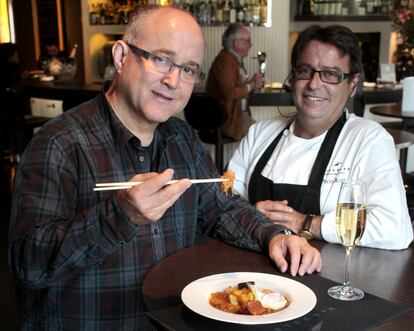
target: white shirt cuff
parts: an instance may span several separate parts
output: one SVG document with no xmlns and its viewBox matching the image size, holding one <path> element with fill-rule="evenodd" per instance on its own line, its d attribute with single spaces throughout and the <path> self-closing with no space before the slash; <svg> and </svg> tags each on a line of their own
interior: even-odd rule
<svg viewBox="0 0 414 331">
<path fill-rule="evenodd" d="M 324 216 L 321 223 L 321 234 L 323 239 L 328 242 L 333 243 L 340 243 L 340 241 L 337 235 L 335 221 L 336 223 L 336 210 L 333 211 L 328 213 L 324 215 Z"/>
</svg>

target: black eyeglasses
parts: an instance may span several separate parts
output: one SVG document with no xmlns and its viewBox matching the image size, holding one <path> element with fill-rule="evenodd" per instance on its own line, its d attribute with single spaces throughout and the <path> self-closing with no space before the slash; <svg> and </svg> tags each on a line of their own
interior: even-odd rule
<svg viewBox="0 0 414 331">
<path fill-rule="evenodd" d="M 297 66 L 292 69 L 292 75 L 294 79 L 303 80 L 311 80 L 316 72 L 318 73 L 321 80 L 322 81 L 329 84 L 338 84 L 347 78 L 356 74 L 354 73 L 344 73 L 340 71 L 330 70 L 316 70 L 310 67 L 306 66 Z"/>
<path fill-rule="evenodd" d="M 135 55 L 144 57 L 148 61 L 151 66 L 153 70 L 163 74 L 167 74 L 171 72 L 175 66 L 178 68 L 180 77 L 183 81 L 190 83 L 196 83 L 201 80 L 205 79 L 205 74 L 196 66 L 185 65 L 181 65 L 177 64 L 172 61 L 166 56 L 149 52 L 128 43 L 126 43 L 131 50 Z"/>
</svg>

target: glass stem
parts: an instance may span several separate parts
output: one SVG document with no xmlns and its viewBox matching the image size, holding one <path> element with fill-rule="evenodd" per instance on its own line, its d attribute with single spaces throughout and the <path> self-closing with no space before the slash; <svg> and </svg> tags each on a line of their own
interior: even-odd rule
<svg viewBox="0 0 414 331">
<path fill-rule="evenodd" d="M 348 289 L 350 286 L 350 274 L 351 256 L 352 248 L 346 248 L 346 261 L 345 272 L 345 276 L 344 287 L 345 285 Z"/>
</svg>

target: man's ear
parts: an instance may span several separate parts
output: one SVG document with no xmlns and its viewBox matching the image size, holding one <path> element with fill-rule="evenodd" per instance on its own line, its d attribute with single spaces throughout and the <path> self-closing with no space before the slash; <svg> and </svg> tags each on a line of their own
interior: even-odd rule
<svg viewBox="0 0 414 331">
<path fill-rule="evenodd" d="M 362 74 L 358 73 L 353 77 L 351 84 L 352 84 L 352 92 L 350 96 L 351 98 L 354 97 L 357 91 L 358 85 L 361 79 L 361 75 Z"/>
<path fill-rule="evenodd" d="M 124 41 L 120 40 L 119 40 L 117 41 L 116 41 L 112 48 L 112 53 L 114 65 L 116 68 L 118 73 L 120 73 L 121 72 L 124 65 L 124 60 L 128 50 L 126 45 Z"/>
</svg>

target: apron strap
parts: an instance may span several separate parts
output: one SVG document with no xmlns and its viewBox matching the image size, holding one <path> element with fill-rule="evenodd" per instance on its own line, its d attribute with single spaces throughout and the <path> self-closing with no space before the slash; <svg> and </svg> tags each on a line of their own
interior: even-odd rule
<svg viewBox="0 0 414 331">
<path fill-rule="evenodd" d="M 321 187 L 324 176 L 334 148 L 341 131 L 346 121 L 346 111 L 342 115 L 328 131 L 320 148 L 320 151 L 323 151 L 323 153 L 319 152 L 315 161 L 313 165 L 308 183 L 308 186 L 319 189 Z"/>
<path fill-rule="evenodd" d="M 259 160 L 254 169 L 249 181 L 248 188 L 248 193 L 249 201 L 254 201 L 255 192 L 256 192 L 258 184 L 256 180 L 251 180 L 260 177 L 261 173 L 266 164 L 280 140 L 285 130 L 288 129 L 293 121 L 291 121 L 276 137 L 268 147 L 262 155 Z"/>
</svg>

